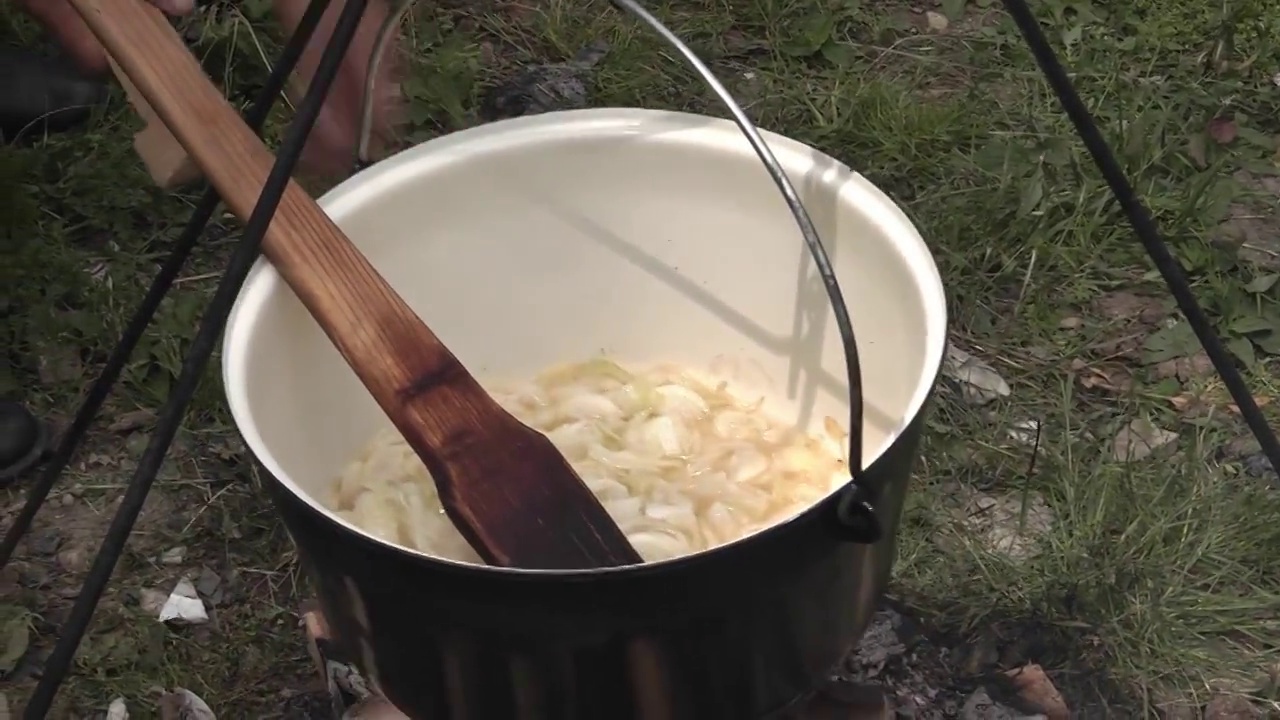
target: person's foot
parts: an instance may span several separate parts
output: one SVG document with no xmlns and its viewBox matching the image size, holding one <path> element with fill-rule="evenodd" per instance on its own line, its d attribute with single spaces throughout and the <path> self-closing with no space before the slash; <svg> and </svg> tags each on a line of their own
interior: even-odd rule
<svg viewBox="0 0 1280 720">
<path fill-rule="evenodd" d="M 47 449 L 48 435 L 46 428 L 35 416 L 20 403 L 4 400 L 0 405 L 0 487 L 4 486 L 39 462 Z"/>
<path fill-rule="evenodd" d="M 69 130 L 84 123 L 90 116 L 94 107 L 107 102 L 108 87 L 102 82 L 84 77 L 68 64 L 26 50 L 10 47 L 0 47 L 0 138 L 9 143 Z"/>
</svg>

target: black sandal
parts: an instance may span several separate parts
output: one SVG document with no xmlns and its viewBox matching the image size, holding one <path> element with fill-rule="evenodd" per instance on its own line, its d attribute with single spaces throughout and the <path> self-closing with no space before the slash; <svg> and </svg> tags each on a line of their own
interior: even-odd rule
<svg viewBox="0 0 1280 720">
<path fill-rule="evenodd" d="M 37 465 L 45 456 L 49 448 L 49 430 L 21 403 L 3 400 L 0 404 L 0 488 L 7 486 L 16 478 Z"/>
<path fill-rule="evenodd" d="M 83 124 L 91 117 L 94 107 L 104 104 L 110 95 L 106 83 L 83 77 L 69 64 L 34 52 L 12 47 L 0 47 L 0 139 L 8 143 L 15 143 L 73 129 Z"/>
</svg>

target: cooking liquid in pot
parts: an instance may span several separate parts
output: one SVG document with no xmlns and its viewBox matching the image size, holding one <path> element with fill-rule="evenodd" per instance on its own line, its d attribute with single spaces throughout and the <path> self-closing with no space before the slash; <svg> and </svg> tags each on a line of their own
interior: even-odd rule
<svg viewBox="0 0 1280 720">
<path fill-rule="evenodd" d="M 779 422 L 762 411 L 763 397 L 747 403 L 728 392 L 727 381 L 704 381 L 685 369 L 662 366 L 635 373 L 602 358 L 546 371 L 530 383 L 493 391 L 495 400 L 524 423 L 547 435 L 601 502 L 647 563 L 701 551 L 745 536 L 794 516 L 848 479 L 846 434 L 832 418 L 824 421 L 825 437 L 809 436 Z M 328 502 L 331 510 L 380 539 L 439 557 L 478 564 L 483 562 L 446 517 L 427 469 L 393 427 L 378 432 L 334 483 Z"/>
</svg>

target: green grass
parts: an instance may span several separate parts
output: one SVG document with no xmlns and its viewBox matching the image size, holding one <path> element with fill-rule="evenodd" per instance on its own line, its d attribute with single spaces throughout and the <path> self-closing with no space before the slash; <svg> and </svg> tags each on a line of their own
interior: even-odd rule
<svg viewBox="0 0 1280 720">
<path fill-rule="evenodd" d="M 1165 297 L 1162 286 L 999 3 L 948 0 L 935 7 L 806 0 L 699 0 L 655 8 L 709 62 L 761 126 L 813 144 L 867 175 L 903 205 L 932 245 L 949 290 L 956 342 L 990 362 L 1013 386 L 1010 398 L 976 409 L 949 392 L 938 399 L 904 524 L 894 594 L 945 631 L 973 639 L 1010 626 L 1042 637 L 1030 654 L 1069 687 L 1067 668 L 1088 668 L 1116 692 L 1145 703 L 1200 702 L 1219 691 L 1267 699 L 1280 658 L 1280 497 L 1274 483 L 1245 474 L 1231 448 L 1246 433 L 1211 377 L 1165 378 L 1156 361 L 1195 352 L 1181 326 L 1108 314 L 1098 300 L 1125 291 Z M 1105 3 L 1048 0 L 1034 4 L 1072 75 L 1261 397 L 1276 396 L 1280 322 L 1274 271 L 1240 260 L 1222 228 L 1251 220 L 1280 233 L 1280 200 L 1275 191 L 1280 169 L 1280 8 L 1265 0 Z M 151 191 L 126 142 L 132 122 L 118 101 L 84 134 L 48 139 L 32 149 L 3 151 L 5 243 L 3 333 L 18 371 L 4 381 L 45 412 L 69 415 L 88 375 L 100 364 L 194 201 Z M 120 693 L 145 714 L 151 685 L 184 683 L 229 717 L 266 715 L 280 705 L 275 687 L 252 697 L 231 689 L 253 678 L 275 679 L 282 665 L 303 676 L 301 638 L 286 621 L 296 604 L 286 542 L 251 482 L 226 483 L 240 466 L 215 378 L 210 378 L 188 422 L 189 456 L 176 466 L 165 490 L 204 509 L 193 526 L 205 559 L 260 580 L 203 639 L 170 634 L 152 640 L 160 650 L 85 660 L 65 692 L 71 704 L 100 708 Z M 700 84 L 656 39 L 602 2 L 423 6 L 411 23 L 410 139 L 419 140 L 476 123 L 474 110 L 487 87 L 523 63 L 562 61 L 599 38 L 612 45 L 596 76 L 595 104 L 676 108 L 723 115 Z M 130 367 L 110 413 L 160 406 L 230 241 L 204 246 Z M 211 73 L 239 99 L 262 75 L 275 46 L 260 3 L 209 15 L 196 46 Z M 1041 499 L 1054 519 L 1029 559 L 1013 560 L 990 548 L 967 517 L 974 494 L 1013 501 L 1024 523 Z M 1112 459 L 1111 437 L 1136 416 L 1180 433 L 1174 454 L 1126 464 Z M 118 485 L 132 453 L 106 434 L 97 441 L 123 468 L 81 470 L 75 483 L 106 474 Z M 1031 418 L 1043 426 L 1038 452 L 1009 438 L 1010 425 Z M 116 580 L 123 587 L 165 576 L 139 556 Z M 1213 118 L 1231 119 L 1237 137 L 1222 145 L 1205 132 Z M 141 626 L 136 609 L 124 603 L 101 614 Z M 1084 381 L 1099 372 L 1128 381 L 1115 390 Z M 0 18 L 0 35 L 28 36 L 31 30 Z M 921 9 L 949 17 L 947 29 L 933 30 Z M 1190 395 L 1206 397 L 1193 411 L 1174 404 Z M 229 661 L 227 644 L 257 655 Z"/>
</svg>

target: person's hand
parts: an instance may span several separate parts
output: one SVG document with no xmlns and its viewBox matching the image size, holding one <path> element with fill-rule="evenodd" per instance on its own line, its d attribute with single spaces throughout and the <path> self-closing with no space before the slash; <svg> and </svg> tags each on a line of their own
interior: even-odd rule
<svg viewBox="0 0 1280 720">
<path fill-rule="evenodd" d="M 303 170 L 328 176 L 342 175 L 350 170 L 356 147 L 365 77 L 378 29 L 390 12 L 383 0 L 370 0 L 368 8 L 314 128 L 302 159 Z M 109 68 L 106 52 L 68 0 L 17 0 L 18 4 L 47 30 L 84 72 L 95 75 L 105 74 Z M 399 119 L 398 46 L 392 42 L 380 66 L 374 117 L 373 152 L 379 152 L 391 141 Z M 331 3 L 298 64 L 296 82 L 291 85 L 291 96 L 299 99 L 312 78 L 345 1 Z M 308 0 L 273 0 L 274 10 L 282 26 L 291 33 L 308 6 Z M 193 0 L 149 0 L 168 15 L 181 16 L 193 11 Z"/>
</svg>

